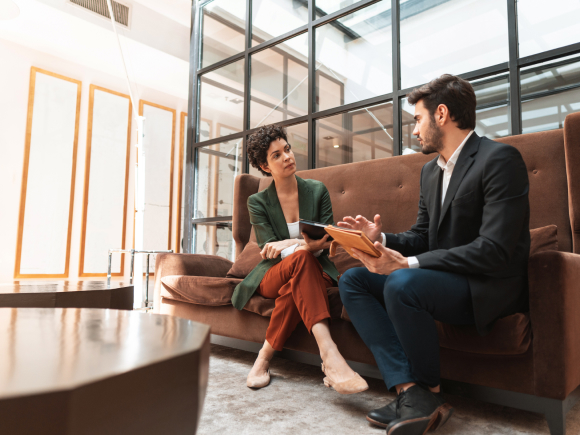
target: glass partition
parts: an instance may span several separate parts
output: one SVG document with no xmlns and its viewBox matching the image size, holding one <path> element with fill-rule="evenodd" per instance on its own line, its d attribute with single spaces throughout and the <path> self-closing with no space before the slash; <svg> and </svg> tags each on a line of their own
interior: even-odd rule
<svg viewBox="0 0 580 435">
<path fill-rule="evenodd" d="M 466 0 L 428 1 L 400 0 L 401 75 L 402 89 L 425 83 L 444 73 L 460 74 L 508 61 L 509 54 L 506 0 Z"/>
<path fill-rule="evenodd" d="M 316 110 L 323 110 L 385 94 L 392 92 L 392 73 L 390 1 L 381 1 L 372 5 L 324 25 L 316 29 Z"/>
<path fill-rule="evenodd" d="M 253 128 L 308 114 L 308 34 L 304 33 L 269 49 L 258 52 L 251 56 L 250 127 Z"/>
<path fill-rule="evenodd" d="M 566 116 L 570 113 L 580 111 L 580 55 L 568 59 L 550 62 L 523 69 L 521 75 L 522 121 L 523 133 L 527 133 L 562 128 Z"/>
<path fill-rule="evenodd" d="M 245 46 L 245 27 L 246 29 L 245 16 L 246 6 L 244 1 L 236 0 L 214 0 L 201 8 L 201 46 L 199 67 L 203 68 L 225 59 L 244 50 Z"/>
<path fill-rule="evenodd" d="M 284 34 L 308 23 L 308 2 L 297 0 L 252 0 L 252 47 L 264 42 Z"/>
<path fill-rule="evenodd" d="M 549 3 L 543 0 L 518 0 L 517 5 L 519 52 L 520 58 L 549 50 L 580 42 L 580 2 L 576 0 L 550 0 Z"/>
<path fill-rule="evenodd" d="M 356 110 L 336 115 L 316 121 L 316 167 L 326 167 L 335 165 L 389 157 L 393 156 L 393 118 L 392 103 L 390 102 L 370 107 Z"/>
<path fill-rule="evenodd" d="M 242 172 L 242 138 L 225 142 L 197 148 L 195 194 L 196 200 L 193 219 L 211 218 L 221 216 L 233 216 L 233 191 L 235 177 Z"/>
<path fill-rule="evenodd" d="M 202 141 L 205 134 L 205 128 L 211 128 L 207 137 L 219 137 L 243 131 L 244 93 L 244 61 L 243 59 L 201 76 L 200 93 L 200 120 L 206 123 L 200 123 L 198 141 Z"/>
</svg>

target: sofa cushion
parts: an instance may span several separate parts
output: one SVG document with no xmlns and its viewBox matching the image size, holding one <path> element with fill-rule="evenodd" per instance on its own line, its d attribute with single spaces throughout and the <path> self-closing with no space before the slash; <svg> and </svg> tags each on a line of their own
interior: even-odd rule
<svg viewBox="0 0 580 435">
<path fill-rule="evenodd" d="M 517 313 L 496 321 L 493 328 L 489 334 L 485 336 L 480 336 L 474 326 L 470 325 L 452 325 L 436 322 L 438 331 L 440 346 L 449 349 L 465 352 L 493 355 L 516 355 L 525 353 L 531 344 L 532 336 L 531 326 L 529 314 Z"/>
<path fill-rule="evenodd" d="M 517 313 L 498 320 L 489 334 L 485 336 L 480 336 L 474 325 L 454 325 L 446 324 L 436 321 L 439 338 L 439 343 L 441 347 L 453 350 L 472 353 L 494 355 L 516 355 L 525 353 L 528 349 L 531 343 L 532 338 L 531 325 L 528 314 Z M 347 321 L 351 321 L 345 308 L 343 308 L 341 318 Z"/>
<path fill-rule="evenodd" d="M 190 303 L 212 306 L 226 305 L 231 304 L 231 299 L 235 286 L 243 280 L 234 278 L 221 278 L 197 276 L 173 275 L 169 275 L 161 278 L 162 286 L 162 296 L 186 301 Z"/>
<path fill-rule="evenodd" d="M 530 230 L 531 245 L 530 246 L 530 257 L 535 254 L 541 252 L 552 250 L 558 251 L 558 244 L 557 225 L 550 225 L 543 227 L 539 228 Z"/>
<path fill-rule="evenodd" d="M 340 276 L 349 269 L 356 267 L 364 267 L 361 261 L 356 259 L 349 255 L 343 247 L 339 245 L 336 250 L 336 254 L 332 257 L 329 257 L 332 262 L 333 262 L 339 273 Z"/>
<path fill-rule="evenodd" d="M 232 278 L 245 278 L 258 264 L 262 259 L 260 254 L 261 250 L 256 242 L 257 241 L 250 240 L 246 245 L 228 272 L 226 276 Z"/>
</svg>

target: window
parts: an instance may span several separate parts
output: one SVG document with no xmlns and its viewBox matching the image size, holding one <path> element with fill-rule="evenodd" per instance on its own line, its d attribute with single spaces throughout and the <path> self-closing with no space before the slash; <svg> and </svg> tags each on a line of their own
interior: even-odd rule
<svg viewBox="0 0 580 435">
<path fill-rule="evenodd" d="M 231 257 L 235 251 L 231 233 L 232 201 L 235 175 L 245 173 L 261 177 L 262 173 L 250 166 L 245 152 L 249 136 L 262 126 L 272 124 L 285 126 L 295 156 L 298 171 L 420 152 L 420 146 L 414 135 L 414 109 L 406 99 L 411 90 L 445 73 L 460 75 L 472 83 L 477 97 L 476 133 L 495 139 L 515 134 L 561 128 L 567 114 L 580 110 L 580 20 L 580 0 L 553 0 L 548 4 L 535 0 L 341 0 L 200 0 L 192 5 L 195 28 L 192 53 L 190 114 L 196 127 L 193 146 L 196 158 L 187 160 L 188 180 L 194 180 L 193 198 L 185 198 L 188 223 L 182 228 L 193 251 Z"/>
<path fill-rule="evenodd" d="M 459 74 L 480 69 L 508 61 L 509 56 L 507 14 L 506 0 L 423 0 L 419 1 L 409 0 L 400 0 L 401 68 L 402 89 L 425 83 L 444 73 Z"/>
<path fill-rule="evenodd" d="M 566 115 L 580 110 L 580 56 L 576 56 L 571 59 L 560 60 L 523 69 L 521 73 L 521 86 L 523 133 L 527 133 L 562 128 Z"/>
</svg>

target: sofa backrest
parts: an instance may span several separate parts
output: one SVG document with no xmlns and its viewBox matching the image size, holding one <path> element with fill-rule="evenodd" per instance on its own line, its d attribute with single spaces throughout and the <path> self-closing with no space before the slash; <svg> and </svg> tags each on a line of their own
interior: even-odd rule
<svg viewBox="0 0 580 435">
<path fill-rule="evenodd" d="M 580 112 L 567 116 L 564 129 L 507 137 L 499 140 L 517 148 L 521 153 L 527 166 L 530 182 L 530 229 L 553 224 L 558 226 L 559 251 L 579 253 L 580 244 Z M 416 219 L 418 208 L 421 166 L 437 156 L 418 154 L 394 157 L 297 172 L 298 177 L 321 180 L 330 192 L 335 221 L 341 220 L 344 216 L 361 214 L 371 219 L 377 213 L 381 215 L 385 231 L 394 233 L 408 230 Z M 233 221 L 233 235 L 236 242 L 236 254 L 240 253 L 250 238 L 251 228 L 246 202 L 249 196 L 268 187 L 273 180 L 269 177 L 261 178 L 245 174 L 237 177 L 235 187 L 235 199 Z"/>
</svg>

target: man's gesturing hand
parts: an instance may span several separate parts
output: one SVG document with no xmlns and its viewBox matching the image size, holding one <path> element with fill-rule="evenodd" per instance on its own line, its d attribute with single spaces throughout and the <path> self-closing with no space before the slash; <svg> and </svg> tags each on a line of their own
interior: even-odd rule
<svg viewBox="0 0 580 435">
<path fill-rule="evenodd" d="M 363 231 L 366 235 L 372 242 L 381 241 L 382 225 L 381 218 L 378 214 L 374 216 L 374 222 L 372 222 L 360 215 L 356 216 L 356 218 L 349 216 L 344 217 L 342 221 L 337 224 L 340 227 L 361 231 Z"/>
<path fill-rule="evenodd" d="M 407 258 L 398 252 L 384 247 L 379 241 L 374 243 L 375 248 L 381 252 L 381 257 L 376 258 L 356 249 L 352 249 L 353 252 L 356 258 L 360 260 L 369 271 L 377 274 L 388 275 L 397 270 L 409 267 Z"/>
</svg>

